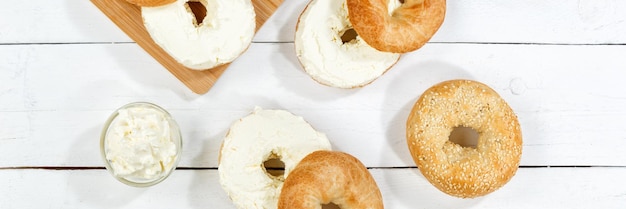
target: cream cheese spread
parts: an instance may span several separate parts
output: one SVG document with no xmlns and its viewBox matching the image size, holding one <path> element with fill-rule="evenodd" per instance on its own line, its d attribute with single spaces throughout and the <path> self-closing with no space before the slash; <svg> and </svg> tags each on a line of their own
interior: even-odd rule
<svg viewBox="0 0 626 209">
<path fill-rule="evenodd" d="M 176 60 L 186 67 L 197 70 L 205 70 L 231 62 L 246 50 L 252 40 L 256 26 L 255 13 L 254 8 L 250 0 L 199 0 L 206 8 L 206 14 L 201 24 L 197 23 L 196 18 L 187 4 L 188 0 L 177 0 L 176 2 L 162 6 L 154 7 L 142 7 L 142 15 L 145 27 L 154 41 Z"/>
<path fill-rule="evenodd" d="M 105 155 L 114 175 L 121 178 L 134 182 L 149 182 L 161 177 L 171 170 L 177 159 L 178 150 L 173 137 L 179 137 L 177 130 L 171 130 L 170 122 L 165 114 L 159 110 L 148 106 L 134 106 L 118 110 L 118 114 L 111 122 L 107 131 L 104 146 Z"/>
<path fill-rule="evenodd" d="M 276 209 L 278 200 L 284 180 L 300 161 L 307 155 L 314 151 L 331 149 L 330 143 L 324 134 L 317 131 L 301 117 L 292 114 L 283 110 L 264 110 L 256 107 L 252 114 L 241 119 L 232 125 L 229 132 L 223 142 L 218 170 L 221 184 L 223 188 L 238 208 L 255 208 Z M 284 176 L 280 178 L 272 177 L 266 173 L 263 167 L 263 162 L 275 154 L 285 165 Z"/>
<path fill-rule="evenodd" d="M 313 0 L 301 15 L 297 27 L 295 38 L 296 54 L 307 73 L 315 80 L 326 85 L 342 88 L 351 88 L 366 85 L 380 76 L 388 69 L 396 63 L 401 54 L 378 51 L 370 46 L 358 36 L 350 42 L 343 43 L 341 36 L 345 31 L 352 28 L 351 24 L 348 18 L 348 10 L 345 0 Z M 388 6 L 390 15 L 401 3 L 397 0 L 390 0 Z"/>
</svg>

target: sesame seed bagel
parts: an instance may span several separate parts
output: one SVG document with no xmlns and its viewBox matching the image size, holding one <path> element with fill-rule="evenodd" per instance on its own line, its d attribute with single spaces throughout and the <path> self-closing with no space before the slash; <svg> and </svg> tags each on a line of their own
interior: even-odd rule
<svg viewBox="0 0 626 209">
<path fill-rule="evenodd" d="M 375 181 L 364 165 L 356 158 L 346 153 L 334 151 L 315 151 L 308 155 L 298 163 L 296 167 L 286 179 L 282 188 L 278 204 L 278 209 L 288 209 L 292 208 L 305 209 L 319 209 L 324 204 L 333 203 L 343 209 L 382 209 L 383 207 L 381 192 L 377 186 Z"/>
<path fill-rule="evenodd" d="M 486 85 L 475 81 L 465 80 L 453 80 L 440 83 L 426 90 L 414 105 L 407 122 L 407 143 L 413 159 L 421 172 L 431 184 L 443 192 L 456 197 L 471 198 L 485 195 L 498 189 L 508 182 L 517 171 L 522 152 L 522 139 L 520 125 L 514 112 L 502 98 L 492 89 Z M 468 127 L 474 129 L 479 135 L 476 147 L 463 147 L 448 140 L 450 134 L 455 127 Z"/>
</svg>

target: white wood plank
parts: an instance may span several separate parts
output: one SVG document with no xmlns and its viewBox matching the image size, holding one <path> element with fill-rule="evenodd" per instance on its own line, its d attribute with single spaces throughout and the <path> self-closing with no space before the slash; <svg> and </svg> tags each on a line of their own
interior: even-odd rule
<svg viewBox="0 0 626 209">
<path fill-rule="evenodd" d="M 132 41 L 89 1 L 87 0 L 74 1 L 70 0 L 34 0 L 30 1 L 0 1 L 0 39 L 0 43 L 64 43 L 87 42 L 128 42 Z"/>
<path fill-rule="evenodd" d="M 440 42 L 462 42 L 549 43 L 585 44 L 626 43 L 626 20 L 626 2 L 613 0 L 562 0 L 544 1 L 540 0 L 522 1 L 506 0 L 508 1 L 489 0 L 487 1 L 448 1 L 446 19 L 441 29 L 431 41 Z M 97 9 L 89 1 L 34 0 L 30 1 L 0 1 L 0 29 L 0 43 L 37 43 L 80 42 L 126 42 L 131 40 L 127 37 Z M 296 20 L 308 1 L 304 0 L 287 0 L 255 38 L 255 41 L 266 42 L 292 42 Z"/>
<path fill-rule="evenodd" d="M 524 147 L 521 165 L 625 165 L 626 135 L 622 122 L 626 115 L 626 84 L 622 80 L 626 73 L 626 61 L 617 55 L 626 54 L 626 46 L 489 45 L 479 44 L 430 44 L 417 53 L 404 56 L 396 66 L 375 82 L 361 89 L 344 90 L 319 85 L 302 71 L 294 55 L 292 44 L 254 44 L 224 75 L 209 93 L 200 96 L 192 93 L 134 44 L 104 45 L 0 45 L 0 102 L 0 167 L 27 166 L 102 166 L 98 148 L 100 129 L 111 111 L 124 104 L 139 100 L 154 102 L 170 110 L 182 127 L 185 147 L 181 167 L 216 167 L 218 147 L 229 126 L 237 119 L 246 115 L 257 105 L 266 108 L 282 108 L 302 116 L 316 128 L 327 134 L 335 149 L 352 153 L 370 167 L 414 166 L 405 143 L 405 120 L 414 102 L 425 89 L 444 80 L 459 78 L 475 79 L 490 85 L 504 97 L 518 114 L 523 129 Z"/>
<path fill-rule="evenodd" d="M 622 35 L 626 30 L 626 2 L 611 0 L 568 0 L 546 1 L 538 0 L 522 1 L 508 0 L 502 1 L 494 0 L 486 1 L 447 1 L 448 7 L 445 22 L 432 41 L 441 42 L 485 42 L 522 43 L 563 43 L 572 44 L 585 43 L 594 44 L 617 43 L 626 43 Z"/>
<path fill-rule="evenodd" d="M 623 177 L 626 173 L 626 168 L 616 168 L 596 167 L 594 168 L 522 168 L 509 183 L 497 191 L 486 196 L 474 199 L 460 199 L 449 196 L 439 191 L 427 182 L 417 169 L 376 169 L 370 170 L 380 188 L 386 208 L 402 209 L 407 208 L 558 208 L 582 209 L 591 208 L 623 208 L 626 198 L 626 189 L 622 187 L 626 182 Z M 0 170 L 0 184 L 3 188 L 0 192 L 0 207 L 9 208 L 135 208 L 235 208 L 220 186 L 216 170 L 176 170 L 169 179 L 153 187 L 147 188 L 132 188 L 116 181 L 104 170 Z"/>
</svg>

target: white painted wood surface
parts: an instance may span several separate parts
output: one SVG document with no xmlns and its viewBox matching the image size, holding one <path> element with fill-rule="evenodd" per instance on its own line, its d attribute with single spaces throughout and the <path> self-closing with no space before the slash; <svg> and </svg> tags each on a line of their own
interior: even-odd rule
<svg viewBox="0 0 626 209">
<path fill-rule="evenodd" d="M 449 196 L 436 189 L 415 169 L 374 169 L 370 170 L 380 188 L 386 208 L 399 209 L 430 208 L 537 208 L 560 208 L 577 209 L 600 208 L 614 209 L 623 208 L 625 202 L 626 190 L 623 186 L 626 182 L 623 177 L 626 173 L 626 168 L 522 168 L 507 185 L 490 195 L 474 199 L 462 199 Z M 217 170 L 178 170 L 167 180 L 158 185 L 148 188 L 132 188 L 117 182 L 104 170 L 0 170 L 0 184 L 12 191 L 1 196 L 0 208 L 42 208 L 47 205 L 53 208 L 75 209 L 92 208 L 199 208 L 215 208 L 226 209 L 235 208 L 226 194 L 219 185 Z"/>
<path fill-rule="evenodd" d="M 484 0 L 480 1 L 456 0 L 447 2 L 446 19 L 441 29 L 432 40 L 436 42 L 541 43 L 592 44 L 626 44 L 626 12 L 626 2 L 618 0 L 528 0 L 524 1 L 508 0 Z M 0 21 L 0 43 L 65 43 L 88 42 L 133 42 L 125 35 L 87 0 L 32 0 L 30 1 L 0 1 L 0 13 L 3 17 Z M 295 24 L 300 13 L 307 3 L 307 0 L 285 0 L 275 15 L 266 24 L 254 40 L 261 42 L 288 42 L 293 40 Z"/>
<path fill-rule="evenodd" d="M 363 88 L 348 90 L 331 88 L 315 83 L 300 69 L 292 44 L 295 19 L 305 5 L 306 0 L 287 0 L 259 33 L 249 50 L 232 65 L 208 94 L 194 95 L 127 37 L 87 0 L 34 1 L 0 1 L 0 188 L 0 208 L 233 208 L 219 185 L 215 169 L 219 144 L 231 123 L 249 113 L 256 106 L 285 109 L 302 116 L 316 128 L 327 134 L 334 148 L 354 155 L 370 168 L 382 191 L 388 208 L 623 208 L 626 204 L 625 176 L 626 172 L 626 130 L 623 126 L 626 116 L 626 58 L 626 1 L 609 0 L 501 1 L 449 1 L 445 23 L 432 41 L 419 51 L 405 55 L 395 67 L 373 83 Z M 506 99 L 519 116 L 524 138 L 522 166 L 540 166 L 540 168 L 523 167 L 508 185 L 484 198 L 465 200 L 447 196 L 434 189 L 415 168 L 405 169 L 396 167 L 413 167 L 404 138 L 405 120 L 413 103 L 426 88 L 441 81 L 455 78 L 469 78 L 488 84 Z M 184 151 L 180 165 L 186 169 L 178 170 L 165 182 L 148 189 L 130 188 L 114 180 L 102 167 L 98 143 L 101 128 L 108 115 L 119 106 L 134 101 L 154 102 L 168 109 L 181 125 L 184 139 Z M 33 167 L 53 167 L 61 170 L 27 169 Z M 89 170 L 71 170 L 70 167 L 83 167 Z M 568 166 L 590 166 L 590 168 L 573 168 Z"/>
<path fill-rule="evenodd" d="M 404 135 L 406 118 L 414 102 L 425 89 L 440 81 L 458 78 L 475 79 L 490 85 L 504 97 L 518 114 L 523 131 L 524 143 L 523 165 L 600 165 L 625 166 L 626 130 L 619 121 L 626 117 L 626 83 L 622 82 L 626 61 L 618 54 L 626 54 L 626 46 L 577 46 L 469 44 L 429 44 L 420 51 L 404 56 L 397 65 L 377 81 L 361 89 L 345 90 L 326 87 L 316 83 L 301 70 L 294 55 L 292 43 L 254 45 L 229 69 L 208 94 L 199 96 L 192 93 L 134 44 L 13 45 L 0 47 L 0 58 L 5 66 L 0 74 L 3 80 L 0 121 L 4 124 L 1 129 L 3 146 L 0 146 L 0 166 L 102 166 L 97 141 L 103 124 L 109 114 L 123 104 L 138 100 L 154 102 L 170 110 L 183 128 L 185 152 L 180 166 L 189 167 L 216 167 L 218 150 L 225 132 L 234 121 L 250 112 L 254 106 L 286 109 L 302 116 L 316 128 L 327 134 L 336 149 L 352 153 L 370 167 L 414 166 L 408 153 Z"/>
</svg>

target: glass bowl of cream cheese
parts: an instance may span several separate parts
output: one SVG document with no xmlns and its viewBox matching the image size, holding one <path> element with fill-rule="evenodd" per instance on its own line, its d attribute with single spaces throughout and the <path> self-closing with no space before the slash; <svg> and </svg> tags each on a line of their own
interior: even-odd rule
<svg viewBox="0 0 626 209">
<path fill-rule="evenodd" d="M 128 185 L 138 187 L 146 187 L 154 185 L 166 179 L 176 167 L 179 161 L 182 150 L 182 139 L 179 126 L 166 110 L 154 104 L 145 102 L 134 102 L 123 106 L 113 112 L 106 122 L 101 135 L 100 146 L 101 154 L 105 162 L 105 167 L 117 180 Z"/>
</svg>

